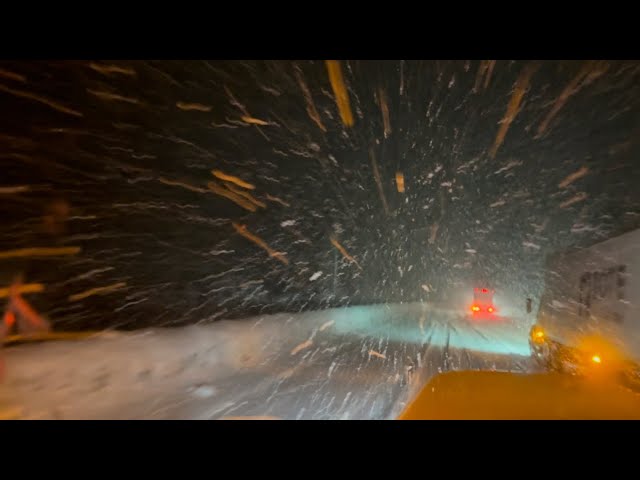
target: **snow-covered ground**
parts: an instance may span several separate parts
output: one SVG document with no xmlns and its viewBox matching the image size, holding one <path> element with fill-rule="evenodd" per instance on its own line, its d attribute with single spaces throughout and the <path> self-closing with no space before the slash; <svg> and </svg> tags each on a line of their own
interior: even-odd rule
<svg viewBox="0 0 640 480">
<path fill-rule="evenodd" d="M 63 341 L 6 348 L 4 352 L 6 375 L 0 390 L 0 418 L 213 419 L 247 417 L 292 419 L 391 419 L 397 416 L 408 401 L 429 378 L 442 371 L 452 369 L 493 369 L 525 371 L 529 368 L 528 324 L 510 319 L 472 320 L 462 314 L 417 304 L 361 306 L 296 314 L 281 314 L 172 329 L 154 329 L 128 333 L 108 333 L 82 341 Z"/>
</svg>

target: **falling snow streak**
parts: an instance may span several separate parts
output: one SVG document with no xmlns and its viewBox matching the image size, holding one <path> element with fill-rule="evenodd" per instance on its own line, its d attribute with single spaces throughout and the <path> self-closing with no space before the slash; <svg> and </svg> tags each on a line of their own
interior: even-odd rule
<svg viewBox="0 0 640 480">
<path fill-rule="evenodd" d="M 376 357 L 382 359 L 386 359 L 386 357 L 385 355 L 380 353 L 373 350 L 369 350 L 368 355 L 371 357 Z"/>
<path fill-rule="evenodd" d="M 354 263 L 358 268 L 358 269 L 362 270 L 362 269 L 358 262 L 350 255 L 348 253 L 342 245 L 332 236 L 330 240 L 332 244 L 343 256 L 343 257 L 351 263 Z"/>
<path fill-rule="evenodd" d="M 119 74 L 129 76 L 136 76 L 136 72 L 132 69 L 116 65 L 106 65 L 94 63 L 90 63 L 88 66 L 95 71 L 108 76 L 112 74 Z"/>
<path fill-rule="evenodd" d="M 232 222 L 234 229 L 241 235 L 253 242 L 268 253 L 270 257 L 273 257 L 285 264 L 288 266 L 289 262 L 284 253 L 278 252 L 270 248 L 262 239 L 255 235 L 251 233 L 247 230 L 246 226 L 242 225 Z"/>
<path fill-rule="evenodd" d="M 242 116 L 241 118 L 243 122 L 252 125 L 266 126 L 270 125 L 270 123 L 266 121 L 256 118 L 248 116 Z"/>
<path fill-rule="evenodd" d="M 335 321 L 331 320 L 329 320 L 321 325 L 319 329 L 320 333 L 321 332 L 329 328 L 335 324 Z"/>
<path fill-rule="evenodd" d="M 255 186 L 247 182 L 246 182 L 239 178 L 231 175 L 226 174 L 219 170 L 212 170 L 211 172 L 213 176 L 226 182 L 230 182 L 235 184 L 243 188 L 249 189 L 251 190 L 255 189 Z"/>
<path fill-rule="evenodd" d="M 559 188 L 565 188 L 577 180 L 587 175 L 589 171 L 588 167 L 583 166 L 577 171 L 569 175 L 562 181 L 558 185 Z"/>
<path fill-rule="evenodd" d="M 75 255 L 81 251 L 81 247 L 34 247 L 30 248 L 27 248 L 11 250 L 0 252 L 0 259 L 14 258 L 58 256 Z"/>
<path fill-rule="evenodd" d="M 241 111 L 244 115 L 240 118 L 247 124 L 250 125 L 254 125 L 258 131 L 265 139 L 265 140 L 270 141 L 269 137 L 264 133 L 260 127 L 260 125 L 268 125 L 268 123 L 253 117 L 249 113 L 244 105 L 238 101 L 227 86 L 225 86 L 225 91 L 227 94 L 230 103 Z"/>
<path fill-rule="evenodd" d="M 185 189 L 199 193 L 205 193 L 208 191 L 203 188 L 194 186 L 183 182 L 171 180 L 160 177 L 158 180 L 162 183 L 168 185 L 174 186 L 178 186 Z"/>
<path fill-rule="evenodd" d="M 13 194 L 29 192 L 30 188 L 29 186 L 24 185 L 22 186 L 12 186 L 0 187 L 0 194 L 5 194 L 9 195 Z"/>
<path fill-rule="evenodd" d="M 207 186 L 211 191 L 217 195 L 224 197 L 232 201 L 243 208 L 249 211 L 254 212 L 257 210 L 256 205 L 237 194 L 233 192 L 225 187 L 215 183 L 216 182 L 208 182 Z"/>
<path fill-rule="evenodd" d="M 405 187 L 404 176 L 402 172 L 397 172 L 396 175 L 396 183 L 397 189 L 399 193 L 404 193 L 405 191 Z"/>
<path fill-rule="evenodd" d="M 437 222 L 429 227 L 430 233 L 428 240 L 429 244 L 434 244 L 437 237 L 437 234 L 439 229 L 439 225 Z"/>
<path fill-rule="evenodd" d="M 540 124 L 537 130 L 536 138 L 541 137 L 544 133 L 552 120 L 557 114 L 571 96 L 578 92 L 581 88 L 590 83 L 605 72 L 608 68 L 607 64 L 600 62 L 587 62 L 561 93 L 556 100 L 548 114 Z"/>
<path fill-rule="evenodd" d="M 176 107 L 181 110 L 186 111 L 211 112 L 211 107 L 206 105 L 195 103 L 179 102 L 176 103 Z"/>
<path fill-rule="evenodd" d="M 538 68 L 538 64 L 530 64 L 524 67 L 517 80 L 509 103 L 505 115 L 501 121 L 501 125 L 495 140 L 494 144 L 489 153 L 490 157 L 494 158 L 499 148 L 503 142 L 509 127 L 515 118 L 519 111 L 520 106 L 523 99 L 532 76 Z"/>
<path fill-rule="evenodd" d="M 372 165 L 374 177 L 385 214 L 388 216 L 389 214 L 389 209 L 384 192 L 382 182 L 375 157 L 375 154 L 373 148 L 370 148 L 369 153 Z"/>
<path fill-rule="evenodd" d="M 574 204 L 582 201 L 586 199 L 588 196 L 585 192 L 580 192 L 573 197 L 561 203 L 559 206 L 564 209 Z"/>
<path fill-rule="evenodd" d="M 37 293 L 44 291 L 44 285 L 37 283 L 27 284 L 19 285 L 16 289 L 16 293 L 20 294 Z M 0 288 L 0 298 L 5 298 L 11 295 L 11 287 L 6 288 Z"/>
<path fill-rule="evenodd" d="M 482 84 L 484 90 L 488 87 L 495 64 L 495 60 L 485 60 L 480 62 L 476 76 L 475 83 L 473 89 L 473 93 L 478 93 Z"/>
<path fill-rule="evenodd" d="M 24 83 L 26 83 L 26 77 L 22 75 L 2 69 L 0 69 L 0 77 L 7 79 Z"/>
<path fill-rule="evenodd" d="M 487 73 L 485 77 L 484 88 L 485 89 L 487 89 L 489 85 L 494 67 L 496 62 L 495 60 L 489 60 L 488 63 Z"/>
<path fill-rule="evenodd" d="M 306 341 L 301 343 L 294 348 L 290 353 L 290 355 L 295 355 L 301 351 L 310 347 L 314 344 L 312 340 L 308 340 Z"/>
<path fill-rule="evenodd" d="M 138 99 L 124 96 L 115 93 L 103 91 L 98 91 L 90 89 L 87 89 L 87 92 L 103 100 L 108 101 L 118 101 L 133 104 L 139 104 L 140 102 Z"/>
<path fill-rule="evenodd" d="M 327 68 L 331 85 L 334 93 L 335 99 L 343 124 L 348 127 L 353 126 L 354 122 L 350 104 L 348 92 L 344 82 L 340 62 L 335 60 L 327 60 L 326 63 Z"/>
<path fill-rule="evenodd" d="M 326 133 L 326 128 L 322 122 L 319 114 L 317 110 L 311 93 L 303 78 L 302 73 L 297 66 L 294 69 L 295 76 L 302 91 L 307 105 L 306 110 L 309 116 L 322 131 Z"/>
<path fill-rule="evenodd" d="M 482 82 L 482 80 L 484 76 L 487 69 L 486 61 L 482 60 L 478 68 L 476 75 L 475 83 L 472 91 L 475 93 L 479 92 L 479 88 Z"/>
<path fill-rule="evenodd" d="M 74 116 L 79 117 L 84 116 L 81 112 L 74 110 L 54 101 L 33 93 L 25 91 L 13 89 L 4 85 L 0 84 L 0 90 L 9 94 L 41 103 L 57 111 Z"/>
<path fill-rule="evenodd" d="M 387 138 L 391 135 L 391 126 L 389 113 L 389 109 L 385 92 L 382 88 L 379 88 L 377 97 L 381 109 L 383 121 L 384 131 L 384 137 Z"/>
<path fill-rule="evenodd" d="M 231 183 L 226 183 L 225 187 L 235 194 L 239 196 L 244 198 L 255 205 L 261 208 L 266 208 L 266 204 L 263 202 L 257 199 L 250 193 L 246 191 L 238 189 Z"/>
<path fill-rule="evenodd" d="M 274 202 L 276 202 L 286 207 L 290 207 L 290 204 L 286 202 L 278 197 L 272 196 L 268 194 L 266 194 L 267 201 L 268 200 Z"/>
<path fill-rule="evenodd" d="M 106 286 L 93 288 L 77 294 L 70 295 L 67 299 L 71 302 L 79 301 L 94 295 L 102 295 L 114 292 L 123 288 L 128 285 L 126 282 L 119 282 L 114 284 Z"/>
</svg>

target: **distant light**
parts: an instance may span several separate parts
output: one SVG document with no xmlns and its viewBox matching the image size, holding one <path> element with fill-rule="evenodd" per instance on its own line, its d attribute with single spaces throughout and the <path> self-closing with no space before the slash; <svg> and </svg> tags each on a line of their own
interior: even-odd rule
<svg viewBox="0 0 640 480">
<path fill-rule="evenodd" d="M 476 305 L 473 305 L 471 308 L 471 310 L 475 312 L 479 312 L 480 311 L 480 307 Z"/>
<path fill-rule="evenodd" d="M 591 359 L 592 359 L 593 362 L 599 364 L 601 363 L 601 359 L 599 355 L 593 355 Z"/>
<path fill-rule="evenodd" d="M 6 329 L 11 329 L 15 322 L 15 316 L 13 312 L 9 311 L 7 311 L 4 318 L 4 321 Z"/>
<path fill-rule="evenodd" d="M 488 312 L 491 313 L 494 311 L 493 307 L 488 307 Z"/>
<path fill-rule="evenodd" d="M 483 288 L 482 291 L 482 293 L 488 293 L 488 290 L 485 288 Z"/>
<path fill-rule="evenodd" d="M 538 344 L 544 343 L 545 339 L 545 334 L 543 330 L 539 327 L 534 327 L 533 331 L 531 333 L 531 337 L 534 342 Z"/>
</svg>

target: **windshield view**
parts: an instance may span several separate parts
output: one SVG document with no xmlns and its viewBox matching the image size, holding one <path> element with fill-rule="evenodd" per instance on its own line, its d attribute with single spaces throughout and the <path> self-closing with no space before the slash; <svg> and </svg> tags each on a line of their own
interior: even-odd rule
<svg viewBox="0 0 640 480">
<path fill-rule="evenodd" d="M 142 60 L 40 61 L 0 61 L 0 96 L 5 114 L 0 119 L 0 315 L 0 419 L 459 419 L 640 418 L 640 142 L 640 63 L 635 61 L 377 60 L 250 61 Z"/>
</svg>

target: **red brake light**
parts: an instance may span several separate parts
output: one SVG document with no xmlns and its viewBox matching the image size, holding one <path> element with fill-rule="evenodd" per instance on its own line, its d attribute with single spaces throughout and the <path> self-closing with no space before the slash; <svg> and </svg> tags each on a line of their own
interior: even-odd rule
<svg viewBox="0 0 640 480">
<path fill-rule="evenodd" d="M 480 311 L 480 307 L 476 305 L 473 305 L 471 308 L 472 311 L 474 312 L 478 312 Z"/>
<path fill-rule="evenodd" d="M 492 307 L 488 307 L 488 311 L 489 313 L 493 313 L 494 312 L 494 308 Z"/>
<path fill-rule="evenodd" d="M 482 291 L 482 293 L 488 293 L 488 290 L 485 288 L 483 288 Z"/>
</svg>

